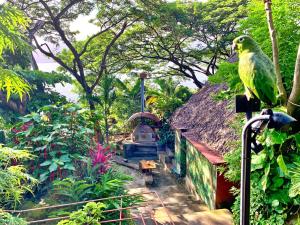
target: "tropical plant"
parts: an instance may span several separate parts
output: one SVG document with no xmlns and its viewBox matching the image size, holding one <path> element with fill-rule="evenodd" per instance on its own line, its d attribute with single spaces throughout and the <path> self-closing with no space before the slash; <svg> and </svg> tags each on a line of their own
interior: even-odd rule
<svg viewBox="0 0 300 225">
<path fill-rule="evenodd" d="M 97 225 L 101 224 L 100 222 L 104 217 L 103 213 L 103 209 L 105 209 L 106 205 L 100 202 L 98 203 L 93 202 L 89 202 L 81 209 L 70 214 L 69 218 L 70 219 L 61 221 L 56 225 Z"/>
<path fill-rule="evenodd" d="M 29 224 L 23 219 L 18 217 L 15 217 L 10 214 L 6 212 L 4 212 L 0 210 L 0 224 L 7 225 L 25 225 Z"/>
<path fill-rule="evenodd" d="M 23 39 L 24 37 L 22 33 L 22 29 L 24 30 L 28 24 L 28 19 L 24 17 L 23 13 L 15 8 L 10 7 L 6 4 L 0 4 L 0 58 L 2 58 L 3 49 L 4 50 L 8 49 L 13 52 L 17 48 L 25 50 L 27 46 L 26 42 Z M 10 98 L 11 94 L 18 94 L 21 99 L 24 93 L 28 93 L 30 89 L 29 85 L 20 77 L 13 72 L 13 71 L 2 68 L 0 68 L 0 91 L 5 91 L 7 100 Z"/>
<path fill-rule="evenodd" d="M 99 175 L 100 174 L 105 174 L 110 167 L 110 161 L 112 157 L 114 154 L 114 152 L 112 151 L 110 146 L 105 147 L 105 148 L 100 144 L 98 142 L 95 149 L 91 149 L 90 151 L 90 155 L 93 167 L 97 167 Z"/>
<path fill-rule="evenodd" d="M 66 178 L 62 180 L 55 180 L 53 183 L 54 190 L 53 188 L 54 195 L 58 196 L 60 201 L 65 202 L 76 202 L 80 201 L 87 200 L 89 199 L 89 195 L 92 194 L 92 190 L 93 184 L 86 183 L 89 181 L 83 180 L 74 180 L 76 179 L 69 177 L 71 178 Z"/>
<path fill-rule="evenodd" d="M 291 179 L 291 186 L 289 192 L 289 196 L 291 197 L 295 197 L 300 195 L 300 159 L 299 161 L 294 163 L 291 167 L 289 171 L 289 172 Z M 300 144 L 300 141 L 299 142 Z"/>
<path fill-rule="evenodd" d="M 20 203 L 23 197 L 26 192 L 31 192 L 32 188 L 38 183 L 38 181 L 25 172 L 27 171 L 24 166 L 19 163 L 35 158 L 34 156 L 27 151 L 23 150 L 17 150 L 0 145 L 0 206 L 3 207 L 16 207 L 18 203 Z"/>
<path fill-rule="evenodd" d="M 128 181 L 132 179 L 131 177 L 124 174 L 114 169 L 110 169 L 104 174 L 99 174 L 96 166 L 93 170 L 86 173 L 90 176 L 85 176 L 82 178 L 66 178 L 61 181 L 57 180 L 53 182 L 54 187 L 53 194 L 55 196 L 62 202 L 70 202 L 103 198 L 113 196 L 117 196 L 125 193 L 124 186 Z"/>
<path fill-rule="evenodd" d="M 120 82 L 116 83 L 117 87 L 118 87 L 116 91 L 117 97 L 117 98 L 114 105 L 113 104 L 112 111 L 113 111 L 116 118 L 116 123 L 114 127 L 119 130 L 128 132 L 129 131 L 129 127 L 127 121 L 131 115 L 135 113 L 140 111 L 140 100 L 141 80 L 136 78 L 134 79 L 129 79 L 122 82 Z"/>
<path fill-rule="evenodd" d="M 119 79 L 112 76 L 113 75 L 105 74 L 101 80 L 98 87 L 97 87 L 95 91 L 96 93 L 95 97 L 97 104 L 98 102 L 97 111 L 102 114 L 104 122 L 104 126 L 106 138 L 106 144 L 109 144 L 109 128 L 110 126 L 109 121 L 111 114 L 112 114 L 111 109 L 117 98 L 117 89 L 119 84 L 122 83 Z"/>
<path fill-rule="evenodd" d="M 147 103 L 151 108 L 154 113 L 160 115 L 160 116 L 165 118 L 169 118 L 173 112 L 190 98 L 192 94 L 192 92 L 186 87 L 179 85 L 179 81 L 176 81 L 171 77 L 164 79 L 158 79 L 154 80 L 154 83 L 158 86 L 157 90 L 155 87 L 147 92 L 148 96 Z"/>
<path fill-rule="evenodd" d="M 9 100 L 11 95 L 13 94 L 17 94 L 18 95 L 20 99 L 22 99 L 24 94 L 28 93 L 30 91 L 30 87 L 28 83 L 14 72 L 11 70 L 0 68 L 0 72 L 1 76 L 0 83 L 0 91 L 5 91 L 6 93 L 6 101 L 8 101 Z"/>
<path fill-rule="evenodd" d="M 273 130 L 266 130 L 260 138 L 260 143 L 262 143 L 264 148 L 260 153 L 252 155 L 251 174 L 251 203 L 250 207 L 251 221 L 252 224 L 285 224 L 288 218 L 296 213 L 300 209 L 299 176 L 299 167 L 300 159 L 299 152 L 300 134 L 289 134 L 285 132 L 281 132 L 271 129 Z M 229 165 L 226 175 L 232 181 L 237 182 L 240 178 L 238 173 L 240 166 L 240 151 L 236 151 L 225 157 L 225 158 Z M 233 212 L 236 223 L 239 219 L 239 197 L 237 197 L 233 207 Z M 239 191 L 237 189 L 234 194 L 239 195 Z"/>
<path fill-rule="evenodd" d="M 94 143 L 92 139 L 92 135 L 93 131 L 88 127 L 89 123 L 85 119 L 85 110 L 81 110 L 80 106 L 73 104 L 68 104 L 59 106 L 53 105 L 42 107 L 38 112 L 34 112 L 21 118 L 22 121 L 13 129 L 13 136 L 12 138 L 13 144 L 23 148 L 30 148 L 30 150 L 36 157 L 30 164 L 31 171 L 35 177 L 39 177 L 40 181 L 43 182 L 50 178 L 51 182 L 56 177 L 62 178 L 68 175 L 73 174 L 77 165 L 80 166 L 80 162 L 88 153 L 88 151 Z"/>
</svg>

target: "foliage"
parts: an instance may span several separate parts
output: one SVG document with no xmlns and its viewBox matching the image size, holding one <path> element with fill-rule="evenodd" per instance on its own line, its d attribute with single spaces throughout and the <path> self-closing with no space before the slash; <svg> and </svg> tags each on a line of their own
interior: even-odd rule
<svg viewBox="0 0 300 225">
<path fill-rule="evenodd" d="M 99 114 L 102 114 L 102 118 L 101 118 L 104 125 L 104 128 L 106 136 L 106 142 L 108 145 L 109 141 L 109 135 L 110 131 L 109 129 L 112 124 L 110 124 L 110 122 L 112 114 L 112 108 L 117 99 L 117 90 L 122 82 L 117 78 L 111 75 L 107 74 L 105 74 L 101 80 L 98 87 L 96 88 L 95 93 L 96 93 L 93 97 L 93 98 L 98 104 L 97 108 L 97 112 L 99 112 Z"/>
<path fill-rule="evenodd" d="M 25 50 L 27 46 L 23 38 L 22 30 L 24 30 L 28 24 L 28 19 L 24 17 L 23 13 L 15 8 L 10 7 L 5 4 L 0 4 L 0 56 L 1 60 L 3 51 L 8 49 L 13 52 L 17 48 Z M 0 91 L 6 91 L 7 102 L 11 95 L 12 94 L 18 94 L 21 99 L 22 99 L 24 93 L 28 93 L 30 89 L 28 84 L 21 79 L 20 77 L 16 75 L 13 71 L 2 68 L 0 68 Z"/>
<path fill-rule="evenodd" d="M 24 37 L 23 33 L 22 33 L 28 25 L 29 21 L 24 15 L 22 11 L 15 8 L 11 7 L 6 4 L 1 4 L 0 7 L 0 54 L 2 57 L 3 50 L 8 49 L 13 52 L 16 48 L 22 49 L 23 46 L 23 49 L 26 45 L 23 39 Z"/>
<path fill-rule="evenodd" d="M 28 83 L 26 82 L 19 76 L 14 72 L 13 71 L 1 68 L 0 69 L 0 75 L 1 73 L 0 80 L 0 91 L 5 91 L 6 93 L 6 98 L 7 102 L 9 100 L 11 95 L 13 94 L 17 94 L 18 95 L 20 99 L 22 99 L 24 94 L 29 92 L 30 91 L 30 87 Z"/>
<path fill-rule="evenodd" d="M 113 197 L 128 194 L 124 189 L 125 183 L 132 179 L 132 178 L 120 172 L 114 168 L 110 168 L 105 174 L 99 174 L 97 166 L 93 166 L 90 161 L 87 166 L 87 174 L 85 174 L 83 180 L 76 178 L 67 178 L 60 181 L 58 180 L 53 183 L 54 189 L 52 195 L 56 197 L 61 203 L 70 202 L 103 198 Z M 114 198 L 103 201 L 105 204 L 107 210 L 111 209 L 115 209 L 120 207 L 120 203 L 124 207 L 128 207 L 134 205 L 143 201 L 142 197 L 136 196 L 129 196 L 123 198 L 121 203 L 120 199 Z M 114 218 L 119 217 L 119 211 L 113 211 L 106 214 L 104 219 Z M 127 213 L 125 209 L 123 213 Z"/>
<path fill-rule="evenodd" d="M 116 116 L 117 120 L 115 126 L 116 128 L 124 131 L 128 131 L 129 128 L 127 122 L 128 118 L 134 113 L 140 111 L 140 94 L 141 80 L 139 79 L 128 79 L 118 84 L 117 94 L 117 98 L 112 110 L 114 111 L 114 115 Z"/>
<path fill-rule="evenodd" d="M 28 223 L 24 220 L 21 218 L 12 216 L 11 214 L 4 212 L 0 210 L 0 224 L 7 225 L 27 225 Z"/>
<path fill-rule="evenodd" d="M 24 148 L 30 148 L 32 153 L 37 156 L 30 164 L 31 171 L 35 177 L 39 177 L 40 181 L 43 182 L 50 178 L 50 180 L 54 180 L 55 177 L 63 178 L 68 174 L 72 174 L 75 170 L 75 166 L 81 161 L 82 157 L 86 155 L 93 144 L 91 135 L 93 132 L 89 127 L 89 123 L 85 119 L 85 110 L 81 110 L 79 106 L 71 103 L 64 105 L 51 105 L 42 107 L 38 112 L 34 112 L 21 118 L 22 122 L 18 126 L 13 129 L 14 134 L 12 141 L 18 146 Z"/>
<path fill-rule="evenodd" d="M 205 77 L 215 73 L 219 60 L 229 57 L 228 45 L 232 40 L 237 31 L 236 26 L 238 21 L 246 16 L 245 7 L 247 1 L 243 0 L 231 1 L 214 0 L 205 2 L 191 2 L 183 1 L 169 2 L 163 1 L 141 19 L 144 21 L 135 26 L 133 31 L 129 33 L 127 39 L 124 39 L 120 45 L 122 46 L 120 55 L 124 55 L 124 59 L 132 58 L 134 62 L 144 69 L 162 75 L 183 76 L 193 81 L 200 89 L 204 83 Z M 204 76 L 200 78 L 199 73 Z"/>
<path fill-rule="evenodd" d="M 93 184 L 88 184 L 86 180 L 74 180 L 76 179 L 69 177 L 71 178 L 66 178 L 62 180 L 55 180 L 53 183 L 54 188 L 53 191 L 55 195 L 59 197 L 60 201 L 67 202 L 76 202 L 86 200 L 88 199 L 88 197 L 91 193 Z"/>
<path fill-rule="evenodd" d="M 234 95 L 241 93 L 242 93 L 243 89 L 243 86 L 238 73 L 238 67 L 237 63 L 232 63 L 224 62 L 220 64 L 218 69 L 215 75 L 209 77 L 209 82 L 212 84 L 220 84 L 225 83 L 228 85 L 228 89 L 224 91 L 222 91 L 216 94 L 215 98 L 222 100 L 223 99 L 232 99 Z"/>
<path fill-rule="evenodd" d="M 10 4 L 19 8 L 20 10 L 24 10 L 27 15 L 30 15 L 31 23 L 28 31 L 30 40 L 36 48 L 40 50 L 45 55 L 51 58 L 60 65 L 63 70 L 68 72 L 81 86 L 91 110 L 95 110 L 95 101 L 91 98 L 102 77 L 107 71 L 109 67 L 109 61 L 111 49 L 116 45 L 118 40 L 124 33 L 135 21 L 135 19 L 133 11 L 142 4 L 139 2 L 134 3 L 128 0 L 119 0 L 111 2 L 90 0 L 86 1 L 61 1 L 57 2 L 56 0 L 33 2 L 26 0 L 21 3 L 17 0 L 9 0 Z M 91 19 L 91 23 L 99 27 L 99 31 L 80 42 L 75 41 L 77 32 L 72 32 L 70 24 L 76 20 L 81 15 L 89 15 L 96 5 L 97 15 Z M 52 52 L 48 44 L 50 42 L 59 46 L 62 42 L 66 49 L 62 54 Z M 97 57 L 86 60 L 86 55 L 90 55 L 93 51 L 97 51 Z M 96 71 L 92 70 L 89 66 L 95 59 Z M 102 41 L 95 47 L 91 45 L 97 38 Z M 98 121 L 94 121 L 96 127 Z M 93 76 L 89 75 L 93 72 Z"/>
<path fill-rule="evenodd" d="M 99 175 L 97 167 L 91 167 L 86 175 L 82 178 L 83 180 L 76 178 L 66 178 L 60 181 L 58 180 L 53 183 L 54 187 L 54 191 L 53 194 L 58 197 L 61 202 L 70 202 L 86 200 L 104 198 L 112 196 L 116 196 L 124 193 L 124 187 L 125 183 L 132 179 L 132 178 L 114 169 L 109 169 L 105 174 Z"/>
<path fill-rule="evenodd" d="M 299 162 L 295 162 L 291 167 L 289 173 L 290 171 L 291 181 L 291 186 L 289 192 L 289 196 L 292 197 L 299 196 L 300 194 L 300 164 Z"/>
<path fill-rule="evenodd" d="M 16 150 L 0 145 L 0 207 L 9 206 L 15 207 L 22 200 L 23 196 L 27 191 L 31 192 L 32 188 L 37 184 L 37 180 L 32 177 L 26 173 L 26 170 L 24 166 L 20 164 L 20 163 L 33 158 L 33 156 L 28 151 L 22 150 Z"/>
<path fill-rule="evenodd" d="M 55 87 L 55 85 L 59 84 L 63 85 L 71 82 L 71 78 L 65 74 L 61 73 L 53 72 L 44 72 L 36 70 L 17 70 L 16 73 L 30 84 L 31 88 L 31 93 L 30 98 L 26 104 L 27 112 L 33 112 L 44 106 L 54 104 L 66 104 L 67 102 L 65 97 L 54 91 L 53 91 L 51 87 Z"/>
<path fill-rule="evenodd" d="M 91 149 L 90 151 L 90 155 L 92 163 L 93 166 L 98 168 L 99 175 L 100 174 L 105 174 L 110 167 L 110 161 L 109 161 L 112 157 L 114 153 L 111 151 L 111 147 L 109 146 L 105 147 L 105 148 L 100 144 L 98 142 L 95 149 Z"/>
<path fill-rule="evenodd" d="M 154 80 L 154 82 L 158 87 L 158 89 L 153 89 L 147 92 L 148 97 L 147 102 L 150 108 L 154 113 L 166 118 L 170 117 L 173 112 L 184 103 L 191 97 L 192 93 L 187 87 L 181 86 L 178 84 L 180 83 L 175 81 L 170 77 L 166 79 L 158 79 Z"/>
<path fill-rule="evenodd" d="M 58 225 L 96 225 L 100 224 L 101 219 L 105 218 L 104 217 L 102 212 L 106 205 L 100 202 L 98 203 L 92 202 L 88 202 L 83 208 L 83 209 L 77 211 L 70 214 L 70 218 L 68 220 L 64 220 L 59 222 Z"/>
<path fill-rule="evenodd" d="M 174 131 L 170 126 L 167 120 L 166 119 L 162 119 L 162 125 L 158 131 L 159 140 L 159 144 L 161 144 L 165 145 L 171 149 L 174 149 L 175 141 L 175 136 Z"/>
<path fill-rule="evenodd" d="M 260 138 L 260 142 L 264 145 L 264 150 L 256 155 L 252 155 L 251 176 L 251 218 L 252 224 L 285 224 L 287 218 L 295 213 L 300 207 L 300 197 L 298 189 L 295 189 L 299 184 L 298 174 L 294 173 L 297 171 L 300 160 L 299 151 L 299 140 L 300 134 L 293 134 L 289 135 L 286 133 L 273 130 L 266 130 Z M 239 200 L 237 199 L 233 207 L 233 210 L 236 222 L 238 221 L 239 213 Z M 236 157 L 236 164 L 241 160 Z M 234 159 L 231 159 L 230 164 L 233 164 Z"/>
</svg>

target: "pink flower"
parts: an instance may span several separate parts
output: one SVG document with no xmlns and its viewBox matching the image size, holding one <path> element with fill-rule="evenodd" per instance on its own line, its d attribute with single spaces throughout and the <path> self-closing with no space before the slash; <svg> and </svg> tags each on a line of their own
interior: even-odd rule
<svg viewBox="0 0 300 225">
<path fill-rule="evenodd" d="M 90 158 L 91 156 L 93 166 L 97 166 L 99 167 L 98 171 L 100 174 L 104 174 L 110 167 L 110 161 L 109 161 L 112 157 L 113 156 L 113 152 L 111 151 L 110 146 L 107 146 L 105 149 L 101 144 L 97 144 L 96 149 L 91 149 L 90 152 Z"/>
</svg>

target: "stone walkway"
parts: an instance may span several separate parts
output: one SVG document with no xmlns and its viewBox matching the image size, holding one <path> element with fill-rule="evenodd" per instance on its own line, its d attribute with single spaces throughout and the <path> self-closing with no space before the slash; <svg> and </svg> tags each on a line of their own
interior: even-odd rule
<svg viewBox="0 0 300 225">
<path fill-rule="evenodd" d="M 125 167 L 121 166 L 123 172 L 134 177 L 133 181 L 127 184 L 127 188 L 130 194 L 140 193 L 152 191 L 155 191 L 163 201 L 168 211 L 176 225 L 233 225 L 232 216 L 230 212 L 226 209 L 215 210 L 211 210 L 203 203 L 194 199 L 194 197 L 187 192 L 183 184 L 180 184 L 176 179 L 176 178 L 162 168 L 158 168 L 154 173 L 154 185 L 150 186 L 146 186 L 144 180 L 143 175 L 139 171 Z M 165 214 L 164 209 L 160 207 L 155 209 L 155 215 Z M 147 200 L 151 203 L 151 198 Z M 164 224 L 164 222 L 162 221 L 159 223 Z"/>
</svg>

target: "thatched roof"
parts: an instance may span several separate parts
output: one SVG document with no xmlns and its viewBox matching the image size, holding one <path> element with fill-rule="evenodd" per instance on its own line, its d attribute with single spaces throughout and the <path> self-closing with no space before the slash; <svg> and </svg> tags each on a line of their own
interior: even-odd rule
<svg viewBox="0 0 300 225">
<path fill-rule="evenodd" d="M 235 117 L 235 112 L 228 107 L 229 101 L 222 101 L 214 100 L 211 95 L 225 89 L 226 85 L 218 85 L 210 86 L 208 85 L 192 96 L 187 103 L 175 111 L 171 118 L 171 126 L 176 129 L 181 129 L 183 133 L 182 133 L 188 140 L 209 147 L 207 148 L 221 156 L 230 150 L 227 143 L 238 138 L 232 129 L 229 125 Z"/>
</svg>

